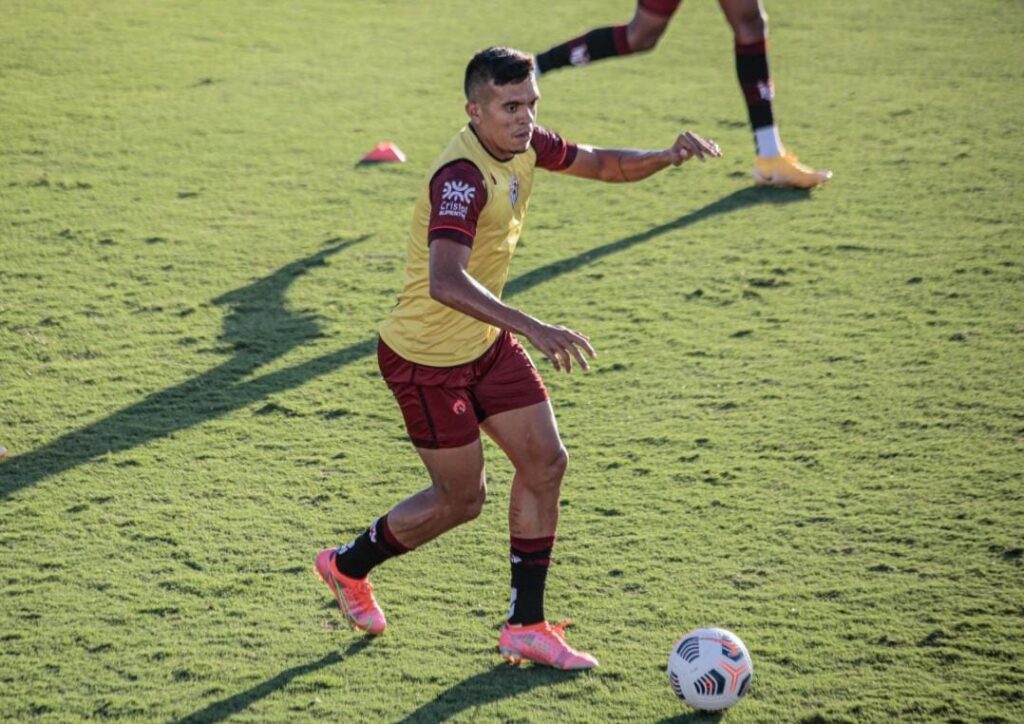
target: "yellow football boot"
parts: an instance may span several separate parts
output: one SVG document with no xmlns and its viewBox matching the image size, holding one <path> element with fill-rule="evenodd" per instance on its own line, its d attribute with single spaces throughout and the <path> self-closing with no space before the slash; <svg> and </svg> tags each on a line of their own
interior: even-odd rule
<svg viewBox="0 0 1024 724">
<path fill-rule="evenodd" d="M 815 170 L 800 163 L 794 154 L 785 153 L 776 157 L 757 157 L 753 173 L 753 178 L 756 185 L 786 188 L 798 188 L 803 189 L 816 187 L 828 181 L 832 176 L 832 172 L 828 170 Z"/>
</svg>

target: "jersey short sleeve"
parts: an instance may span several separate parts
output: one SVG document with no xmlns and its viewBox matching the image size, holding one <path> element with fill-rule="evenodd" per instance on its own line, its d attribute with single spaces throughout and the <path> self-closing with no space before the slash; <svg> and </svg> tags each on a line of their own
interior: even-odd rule
<svg viewBox="0 0 1024 724">
<path fill-rule="evenodd" d="M 479 215 L 487 200 L 487 191 L 481 171 L 471 162 L 465 159 L 459 159 L 440 168 L 429 182 L 431 207 L 428 229 L 428 243 L 438 238 L 445 238 L 472 247 Z"/>
<path fill-rule="evenodd" d="M 531 145 L 536 152 L 537 158 L 536 165 L 547 170 L 558 171 L 568 168 L 576 158 L 577 150 L 577 145 L 567 141 L 558 134 L 540 126 L 536 126 L 531 141 Z"/>
</svg>

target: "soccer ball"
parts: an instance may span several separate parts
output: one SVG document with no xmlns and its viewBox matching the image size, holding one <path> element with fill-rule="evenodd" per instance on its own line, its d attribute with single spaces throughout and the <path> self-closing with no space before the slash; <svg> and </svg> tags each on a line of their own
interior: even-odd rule
<svg viewBox="0 0 1024 724">
<path fill-rule="evenodd" d="M 668 659 L 667 672 L 671 688 L 680 699 L 693 708 L 706 711 L 719 711 L 735 705 L 750 689 L 753 675 L 753 665 L 745 645 L 734 633 L 718 628 L 697 628 L 684 635 L 675 643 Z"/>
</svg>

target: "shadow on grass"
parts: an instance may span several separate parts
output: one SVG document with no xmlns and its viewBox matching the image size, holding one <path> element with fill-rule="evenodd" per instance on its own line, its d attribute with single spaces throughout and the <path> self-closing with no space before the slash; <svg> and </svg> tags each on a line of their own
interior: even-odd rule
<svg viewBox="0 0 1024 724">
<path fill-rule="evenodd" d="M 351 643 L 344 652 L 333 652 L 316 661 L 294 667 L 283 671 L 271 678 L 247 690 L 213 703 L 203 709 L 178 720 L 177 724 L 193 724 L 219 722 L 241 712 L 256 702 L 285 687 L 295 678 L 330 666 L 359 653 L 370 644 L 370 639 L 364 638 Z"/>
<path fill-rule="evenodd" d="M 523 292 L 550 279 L 576 270 L 602 258 L 625 250 L 670 232 L 676 231 L 712 217 L 732 212 L 758 204 L 783 204 L 810 199 L 810 192 L 805 190 L 779 189 L 768 187 L 747 187 L 723 197 L 701 208 L 650 229 L 586 251 L 574 257 L 554 262 L 526 273 L 508 282 L 504 291 L 505 297 Z"/>
<path fill-rule="evenodd" d="M 121 452 L 208 421 L 343 367 L 375 353 L 375 336 L 306 362 L 243 382 L 255 370 L 322 334 L 315 316 L 291 312 L 285 305 L 285 292 L 294 280 L 316 266 L 325 266 L 329 257 L 367 239 L 369 235 L 337 243 L 287 265 L 267 277 L 213 300 L 230 308 L 220 340 L 237 352 L 232 358 L 202 374 L 151 395 L 96 422 L 66 434 L 30 452 L 12 457 L 0 466 L 0 501 L 28 486 L 106 454 Z M 734 212 L 753 205 L 790 203 L 810 198 L 809 192 L 750 187 L 732 193 L 677 219 L 535 269 L 508 282 L 503 296 L 510 297 L 610 255 L 718 215 Z"/>
<path fill-rule="evenodd" d="M 407 724 L 445 721 L 470 708 L 517 696 L 537 687 L 552 685 L 568 681 L 585 674 L 584 672 L 566 672 L 544 667 L 529 666 L 524 668 L 515 668 L 502 663 L 489 670 L 468 678 L 438 695 L 434 700 L 420 707 L 400 720 L 400 724 Z"/>
<path fill-rule="evenodd" d="M 213 303 L 230 307 L 218 342 L 235 354 L 223 363 L 203 373 L 151 395 L 96 422 L 59 437 L 34 450 L 6 461 L 0 472 L 0 501 L 22 488 L 106 454 L 124 451 L 217 417 L 304 382 L 366 356 L 374 350 L 374 341 L 365 341 L 302 364 L 243 382 L 254 371 L 322 333 L 314 315 L 291 312 L 285 305 L 285 295 L 292 282 L 312 269 L 326 265 L 328 258 L 369 238 L 368 234 L 357 239 L 341 241 L 284 266 L 267 277 L 214 299 Z"/>
<path fill-rule="evenodd" d="M 658 721 L 657 724 L 713 724 L 721 721 L 726 712 L 710 712 L 689 710 L 679 714 L 678 716 L 664 718 Z"/>
</svg>

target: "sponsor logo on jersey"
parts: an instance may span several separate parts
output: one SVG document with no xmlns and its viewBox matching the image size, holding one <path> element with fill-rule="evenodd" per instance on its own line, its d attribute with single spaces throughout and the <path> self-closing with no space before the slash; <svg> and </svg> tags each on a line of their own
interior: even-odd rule
<svg viewBox="0 0 1024 724">
<path fill-rule="evenodd" d="M 509 196 L 512 207 L 515 207 L 518 198 L 519 190 L 519 184 L 517 176 L 512 176 L 509 185 Z"/>
<path fill-rule="evenodd" d="M 452 410 L 455 415 L 461 415 L 466 412 L 467 408 L 465 401 L 459 399 L 454 402 L 452 406 Z"/>
<path fill-rule="evenodd" d="M 444 181 L 441 194 L 442 200 L 437 212 L 439 216 L 451 216 L 466 220 L 470 204 L 475 196 L 476 190 L 473 186 L 458 180 Z"/>
<path fill-rule="evenodd" d="M 475 196 L 475 188 L 467 183 L 457 180 L 451 180 L 444 183 L 442 190 L 442 199 L 448 201 L 454 200 L 469 204 Z"/>
</svg>

